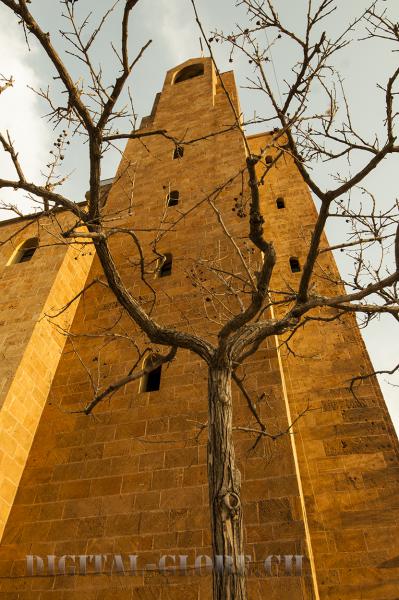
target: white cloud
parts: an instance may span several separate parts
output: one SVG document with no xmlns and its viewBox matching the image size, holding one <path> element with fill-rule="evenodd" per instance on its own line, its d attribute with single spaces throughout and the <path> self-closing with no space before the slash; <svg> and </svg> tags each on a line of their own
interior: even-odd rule
<svg viewBox="0 0 399 600">
<path fill-rule="evenodd" d="M 199 56 L 200 52 L 199 40 L 200 34 L 193 36 L 193 13 L 189 11 L 187 7 L 182 8 L 182 4 L 181 0 L 160 0 L 161 7 L 158 8 L 159 28 L 159 32 L 164 38 L 167 43 L 167 49 L 170 56 L 175 66 L 191 57 Z"/>
<path fill-rule="evenodd" d="M 36 182 L 41 179 L 40 171 L 46 161 L 50 147 L 50 134 L 45 121 L 41 118 L 44 108 L 39 99 L 27 86 L 31 86 L 37 89 L 41 84 L 38 76 L 27 62 L 27 50 L 22 35 L 22 31 L 8 11 L 1 9 L 0 14 L 0 73 L 6 77 L 13 76 L 14 80 L 14 86 L 9 88 L 0 95 L 0 130 L 3 134 L 8 130 L 19 154 L 19 159 L 27 177 L 32 181 Z M 0 154 L 0 178 L 6 178 L 15 179 L 15 171 L 8 156 L 1 149 Z M 0 199 L 6 201 L 20 204 L 22 202 L 25 210 L 30 206 L 30 202 L 14 191 L 2 189 L 0 193 Z M 3 213 L 0 218 L 9 218 L 13 215 Z M 34 56 L 33 50 L 30 56 Z"/>
</svg>

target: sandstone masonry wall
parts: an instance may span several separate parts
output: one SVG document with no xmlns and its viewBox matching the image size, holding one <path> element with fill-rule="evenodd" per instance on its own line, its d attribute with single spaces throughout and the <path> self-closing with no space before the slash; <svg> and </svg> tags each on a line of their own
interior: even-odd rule
<svg viewBox="0 0 399 600">
<path fill-rule="evenodd" d="M 206 432 L 198 427 L 207 421 L 206 368 L 195 355 L 180 350 L 175 361 L 163 369 L 159 391 L 143 392 L 139 382 L 130 383 L 96 408 L 92 417 L 75 413 L 89 402 L 98 383 L 103 388 L 128 372 L 136 358 L 135 347 L 145 341 L 105 287 L 95 285 L 80 299 L 61 358 L 47 376 L 52 382 L 44 408 L 3 537 L 0 553 L 0 593 L 11 600 L 59 600 L 124 598 L 131 600 L 205 600 L 211 597 L 210 576 L 161 574 L 146 569 L 133 576 L 111 574 L 107 563 L 103 574 L 26 577 L 25 555 L 138 554 L 140 565 L 157 562 L 163 554 L 186 555 L 191 566 L 196 555 L 211 554 L 206 467 Z M 315 360 L 287 357 L 272 338 L 246 364 L 246 386 L 253 397 L 262 396 L 257 408 L 272 433 L 282 431 L 308 403 L 311 410 L 295 426 L 295 435 L 262 440 L 254 447 L 255 437 L 237 430 L 235 444 L 241 474 L 247 551 L 257 562 L 248 579 L 249 599 L 396 599 L 397 568 L 380 568 L 398 553 L 395 488 L 397 480 L 397 442 L 376 382 L 363 386 L 356 402 L 347 391 L 345 380 L 370 365 L 353 318 L 330 324 L 328 337 L 317 324 L 307 326 L 294 342 L 294 349 L 304 355 L 317 353 Z M 214 199 L 228 228 L 237 236 L 243 235 L 243 220 L 232 210 L 238 198 L 247 194 L 244 142 L 239 130 L 226 131 L 233 122 L 232 111 L 209 59 L 194 59 L 169 71 L 155 110 L 143 123 L 145 130 L 160 129 L 190 139 L 225 129 L 224 133 L 185 147 L 183 159 L 173 160 L 174 147 L 159 136 L 128 142 L 105 208 L 110 219 L 118 215 L 118 225 L 139 229 L 146 258 L 155 257 L 150 246 L 155 232 L 160 235 L 157 250 L 173 254 L 172 275 L 164 278 L 148 278 L 159 299 L 152 314 L 161 323 L 214 336 L 217 315 L 186 277 L 194 261 L 231 256 L 230 267 L 238 273 L 241 267 L 207 199 L 218 187 L 224 190 Z M 283 287 L 298 280 L 287 268 L 289 256 L 297 256 L 303 262 L 316 213 L 311 197 L 292 164 L 288 161 L 273 171 L 261 191 L 268 235 L 274 237 L 279 259 L 274 285 Z M 111 238 L 111 250 L 126 284 L 150 306 L 154 292 L 139 279 L 134 244 L 126 242 L 126 236 L 116 235 Z M 303 553 L 306 557 L 302 576 L 266 576 L 262 569 L 265 556 Z M 254 422 L 245 399 L 234 389 L 235 424 L 245 426 Z M 201 61 L 205 75 L 174 85 L 172 80 L 182 67 Z M 233 74 L 225 73 L 222 80 L 238 108 Z M 171 190 L 180 190 L 179 205 L 166 209 L 166 194 Z M 267 145 L 269 136 L 253 136 L 248 141 L 254 150 Z M 96 258 L 85 281 L 102 275 Z M 334 259 L 326 252 L 322 265 L 336 274 Z M 276 196 L 285 196 L 286 209 L 276 210 Z M 167 227 L 171 219 L 186 212 L 178 227 Z M 35 322 L 25 336 L 30 345 L 36 327 Z M 50 284 L 43 294 L 43 304 L 50 301 Z M 75 276 L 71 270 L 62 287 L 68 287 Z M 118 332 L 119 339 L 106 339 L 107 332 Z M 58 278 L 64 269 L 58 265 L 53 276 Z"/>
</svg>

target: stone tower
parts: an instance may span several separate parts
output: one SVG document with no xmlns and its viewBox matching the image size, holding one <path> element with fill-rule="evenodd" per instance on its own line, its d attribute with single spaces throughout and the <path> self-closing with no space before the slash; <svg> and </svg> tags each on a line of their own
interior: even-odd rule
<svg viewBox="0 0 399 600">
<path fill-rule="evenodd" d="M 104 286 L 94 285 L 65 311 L 59 310 L 102 272 L 93 252 L 52 244 L 60 222 L 67 225 L 69 217 L 60 212 L 56 220 L 40 217 L 40 244 L 30 261 L 12 262 L 24 241 L 38 235 L 37 220 L 28 217 L 1 223 L 0 269 L 1 307 L 1 470 L 0 511 L 3 533 L 0 555 L 0 597 L 12 599 L 60 599 L 203 600 L 211 598 L 210 575 L 192 570 L 196 556 L 211 554 L 206 473 L 206 434 L 198 428 L 207 421 L 206 369 L 196 356 L 183 351 L 161 374 L 159 390 L 147 391 L 136 381 L 118 390 L 111 398 L 98 406 L 91 417 L 74 412 L 88 403 L 98 382 L 104 387 L 128 373 L 135 359 L 134 345 L 140 337 L 123 314 L 111 293 Z M 398 442 L 376 380 L 371 379 L 359 389 L 356 398 L 348 391 L 348 379 L 372 368 L 355 320 L 350 316 L 321 328 L 317 322 L 308 324 L 292 341 L 297 357 L 283 353 L 277 339 L 270 339 L 251 359 L 246 370 L 248 392 L 262 398 L 257 408 L 272 432 L 285 431 L 297 415 L 310 408 L 295 424 L 294 433 L 256 444 L 249 433 L 236 431 L 236 451 L 242 477 L 247 554 L 254 560 L 248 576 L 249 600 L 275 599 L 392 600 L 399 597 L 398 484 Z M 169 71 L 149 117 L 142 120 L 143 131 L 164 130 L 179 138 L 199 139 L 178 156 L 161 135 L 129 141 L 106 202 L 108 219 L 118 218 L 118 226 L 141 228 L 144 249 L 160 232 L 158 250 L 173 257 L 171 274 L 150 281 L 159 298 L 154 315 L 164 324 L 213 330 L 186 274 L 193 259 L 229 253 L 229 242 L 207 200 L 220 187 L 219 207 L 228 230 L 240 236 L 244 224 L 231 209 L 245 194 L 245 147 L 240 131 L 230 128 L 239 105 L 232 72 L 218 78 L 209 59 L 192 59 Z M 260 192 L 268 237 L 274 239 L 278 260 L 273 286 L 278 289 L 299 280 L 290 267 L 290 257 L 303 261 L 317 213 L 308 189 L 288 157 L 273 168 Z M 137 278 L 132 278 L 132 249 L 121 235 L 114 235 L 110 246 L 119 269 L 136 293 L 150 304 L 152 291 Z M 147 565 L 157 564 L 162 555 L 187 555 L 187 573 L 160 573 Z M 288 574 L 276 558 L 271 575 L 264 570 L 264 559 L 269 556 L 304 555 L 303 570 Z M 236 390 L 234 398 L 235 423 L 246 427 L 252 418 L 247 402 Z M 54 571 L 48 563 L 31 577 L 27 570 L 26 555 L 57 557 Z M 137 573 L 122 573 L 117 556 L 137 555 Z M 253 153 L 268 146 L 269 133 L 249 137 L 247 141 Z M 331 252 L 324 252 L 319 263 L 333 275 L 338 272 Z M 63 555 L 68 569 L 75 567 L 75 574 L 64 575 L 58 561 Z M 180 193 L 166 210 L 166 197 L 172 190 Z M 163 231 L 181 214 L 182 226 Z M 99 556 L 100 568 L 92 561 L 78 556 Z M 109 331 L 118 331 L 119 339 L 106 340 Z"/>
</svg>

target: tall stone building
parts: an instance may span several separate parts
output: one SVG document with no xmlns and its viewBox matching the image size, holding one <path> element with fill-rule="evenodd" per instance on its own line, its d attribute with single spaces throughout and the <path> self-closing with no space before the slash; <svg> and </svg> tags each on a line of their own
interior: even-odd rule
<svg viewBox="0 0 399 600">
<path fill-rule="evenodd" d="M 210 575 L 193 571 L 195 556 L 211 554 L 206 469 L 206 432 L 198 428 L 207 421 L 206 368 L 195 355 L 180 350 L 175 360 L 150 381 L 131 382 L 95 408 L 92 417 L 75 412 L 88 404 L 99 384 L 102 389 L 130 371 L 136 357 L 134 343 L 141 340 L 107 288 L 94 283 L 79 300 L 68 304 L 83 287 L 102 275 L 94 250 L 56 243 L 61 229 L 74 221 L 61 211 L 55 218 L 22 218 L 0 223 L 0 250 L 1 354 L 1 468 L 0 511 L 2 527 L 0 596 L 9 599 L 65 599 L 204 600 L 211 597 Z M 250 433 L 236 431 L 236 451 L 242 478 L 247 553 L 255 563 L 248 573 L 249 600 L 272 599 L 391 600 L 399 598 L 399 556 L 398 443 L 376 379 L 368 379 L 353 396 L 348 390 L 348 379 L 372 368 L 355 320 L 350 316 L 327 324 L 309 323 L 292 341 L 296 357 L 280 348 L 280 340 L 271 339 L 247 362 L 245 382 L 271 432 L 285 431 L 298 414 L 309 408 L 296 423 L 292 434 L 257 443 Z M 158 299 L 153 315 L 161 322 L 211 335 L 215 330 L 211 309 L 205 319 L 204 304 L 194 289 L 190 264 L 231 255 L 231 243 L 206 199 L 220 188 L 216 203 L 226 226 L 239 240 L 246 222 L 234 210 L 246 199 L 245 148 L 240 131 L 230 128 L 238 101 L 232 72 L 224 73 L 219 80 L 208 58 L 190 60 L 168 72 L 151 114 L 142 123 L 143 130 L 166 130 L 176 137 L 201 140 L 178 151 L 160 135 L 129 141 L 105 204 L 110 223 L 142 230 L 143 248 L 149 256 L 154 235 L 159 237 L 157 249 L 171 258 L 163 266 L 165 277 L 150 278 Z M 290 159 L 286 158 L 273 167 L 260 191 L 268 238 L 274 239 L 278 260 L 272 287 L 277 290 L 295 287 L 317 213 L 308 190 Z M 134 272 L 135 249 L 122 235 L 114 235 L 110 244 L 116 263 L 132 290 L 150 305 L 152 292 Z M 160 572 L 144 566 L 157 564 L 162 555 L 187 555 L 187 573 Z M 275 557 L 271 574 L 264 570 L 265 557 L 271 556 L 304 555 L 303 569 L 288 573 Z M 234 416 L 236 425 L 254 425 L 246 399 L 234 391 Z M 43 571 L 29 575 L 26 555 L 57 556 L 54 574 L 46 559 Z M 138 572 L 123 574 L 116 557 L 138 556 Z M 270 133 L 247 137 L 252 153 L 268 147 Z M 320 254 L 320 268 L 334 277 L 338 272 L 331 252 Z M 93 560 L 87 562 L 87 574 L 79 563 L 79 555 L 103 555 L 100 574 Z M 75 564 L 76 574 L 64 575 L 58 561 L 64 555 L 69 570 Z M 180 226 L 167 227 L 181 214 Z M 106 337 L 111 332 L 119 332 L 119 338 Z"/>
</svg>

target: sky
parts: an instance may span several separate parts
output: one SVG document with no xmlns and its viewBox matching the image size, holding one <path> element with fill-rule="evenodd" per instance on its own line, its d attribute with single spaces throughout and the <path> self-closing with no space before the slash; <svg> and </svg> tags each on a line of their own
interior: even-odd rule
<svg viewBox="0 0 399 600">
<path fill-rule="evenodd" d="M 57 98 L 57 83 L 54 79 L 54 69 L 34 42 L 27 51 L 22 30 L 9 10 L 0 5 L 0 74 L 15 77 L 14 88 L 0 95 L 0 131 L 9 130 L 18 150 L 22 164 L 31 180 L 38 181 L 57 135 L 49 126 L 45 117 L 48 108 L 30 88 L 46 88 L 49 83 Z M 152 43 L 132 75 L 130 85 L 138 120 L 150 112 L 155 94 L 161 90 L 166 71 L 189 58 L 200 55 L 200 33 L 194 19 L 190 0 L 141 0 L 134 11 L 130 34 L 130 51 L 133 56 L 151 38 Z M 392 53 L 390 46 L 383 42 L 359 42 L 354 32 L 354 42 L 350 49 L 337 56 L 336 64 L 342 73 L 353 110 L 354 122 L 366 136 L 380 130 L 383 119 L 383 96 L 378 87 L 397 63 L 399 54 Z M 399 360 L 399 338 L 393 318 L 385 317 L 374 321 L 362 332 L 375 369 L 391 369 Z M 244 116 L 248 119 L 255 115 L 270 116 L 270 108 L 263 96 L 245 88 L 253 70 L 245 58 L 235 55 L 231 65 L 227 46 L 213 44 L 215 55 L 220 71 L 234 69 Z M 206 33 L 216 30 L 230 33 L 237 23 L 246 23 L 245 11 L 232 0 L 197 0 L 197 7 Z M 51 32 L 52 43 L 58 48 L 76 80 L 83 76 L 78 62 L 65 53 L 65 43 L 57 31 L 68 27 L 61 15 L 61 4 L 56 0 L 33 0 L 29 6 L 42 27 Z M 79 141 L 73 140 L 64 162 L 65 173 L 71 173 L 61 192 L 76 201 L 82 200 L 88 187 L 87 148 Z M 111 83 L 118 66 L 110 42 L 118 42 L 120 12 L 118 7 L 104 27 L 103 34 L 93 48 L 93 54 Z M 381 206 L 391 205 L 397 197 L 397 177 L 399 156 L 384 162 L 381 169 L 367 179 L 367 185 L 375 194 Z M 289 45 L 276 46 L 272 51 L 273 78 L 282 94 L 293 58 L 293 48 Z M 338 0 L 337 9 L 327 22 L 329 33 L 337 32 L 369 3 L 364 0 L 348 1 Z M 300 32 L 303 28 L 304 0 L 276 0 L 275 4 L 288 25 Z M 389 379 L 381 375 L 380 381 L 395 427 L 399 430 L 399 384 L 399 374 Z M 114 2 L 107 0 L 79 0 L 75 6 L 81 15 L 92 12 L 93 25 Z M 118 153 L 105 155 L 102 179 L 113 177 L 119 160 Z M 323 189 L 332 183 L 329 165 L 318 165 L 315 174 Z M 26 211 L 30 202 L 13 191 L 1 191 L 1 200 L 20 203 Z M 335 223 L 326 230 L 332 244 L 342 237 L 342 226 Z M 14 174 L 4 154 L 0 153 L 0 173 L 2 177 L 10 177 Z M 342 273 L 350 271 L 350 262 L 339 252 L 336 258 Z M 386 0 L 383 5 L 393 14 L 396 0 Z M 248 133 L 262 131 L 260 127 L 250 129 Z"/>
</svg>

